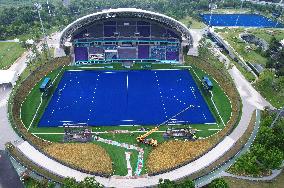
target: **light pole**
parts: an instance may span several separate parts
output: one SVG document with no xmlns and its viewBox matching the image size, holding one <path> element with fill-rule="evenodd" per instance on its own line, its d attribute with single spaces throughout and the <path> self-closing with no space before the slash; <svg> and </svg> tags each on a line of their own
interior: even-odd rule
<svg viewBox="0 0 284 188">
<path fill-rule="evenodd" d="M 42 33 L 44 37 L 44 50 L 46 49 L 48 52 L 48 62 L 50 59 L 50 53 L 49 48 L 47 42 L 47 38 L 43 24 L 43 22 L 41 18 L 40 9 L 41 11 L 42 7 L 40 3 L 34 3 L 34 5 L 37 10 L 41 25 Z"/>
</svg>

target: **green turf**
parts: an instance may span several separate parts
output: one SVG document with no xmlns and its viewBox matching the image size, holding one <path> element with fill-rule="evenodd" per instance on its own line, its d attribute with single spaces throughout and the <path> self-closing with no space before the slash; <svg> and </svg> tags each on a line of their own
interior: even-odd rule
<svg viewBox="0 0 284 188">
<path fill-rule="evenodd" d="M 205 75 L 207 75 L 212 82 L 213 84 L 213 91 L 212 89 L 213 97 L 213 101 L 214 101 L 216 105 L 218 110 L 219 110 L 220 114 L 226 124 L 227 121 L 229 121 L 231 114 L 232 111 L 230 102 L 228 98 L 217 82 L 209 75 L 208 75 L 203 71 L 193 66 L 192 67 L 193 76 L 194 74 L 195 76 L 194 71 L 199 79 L 201 79 Z M 211 100 L 210 97 L 212 96 L 208 95 L 206 95 L 204 96 L 208 99 L 206 100 Z M 199 80 L 196 80 L 196 82 L 199 82 Z M 203 93 L 205 93 L 204 91 Z"/>
<path fill-rule="evenodd" d="M 7 69 L 22 55 L 25 50 L 24 47 L 23 49 L 19 43 L 11 42 L 0 42 L 0 69 Z"/>
<path fill-rule="evenodd" d="M 27 128 L 29 127 L 32 120 L 36 112 L 41 100 L 41 96 L 42 94 L 39 90 L 40 85 L 44 78 L 42 78 L 35 86 L 31 91 L 24 102 L 23 102 L 21 110 L 21 117 L 24 124 Z M 35 125 L 37 125 L 38 122 L 42 113 L 43 113 L 46 106 L 47 105 L 50 98 L 51 97 L 43 97 L 42 103 L 35 119 L 31 127 Z M 60 69 L 56 69 L 58 70 L 55 70 L 46 76 L 51 78 L 51 80 L 54 80 L 56 76 L 60 73 Z M 58 83 L 59 83 L 60 79 L 60 77 L 59 77 L 54 84 L 54 86 L 51 90 L 55 90 Z"/>
</svg>

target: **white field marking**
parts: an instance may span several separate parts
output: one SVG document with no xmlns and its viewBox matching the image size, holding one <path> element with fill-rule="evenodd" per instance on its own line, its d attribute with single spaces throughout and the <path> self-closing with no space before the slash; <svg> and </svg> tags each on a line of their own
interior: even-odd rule
<svg viewBox="0 0 284 188">
<path fill-rule="evenodd" d="M 49 135 L 47 134 L 54 135 L 62 135 L 66 133 L 33 133 L 31 134 L 38 135 Z"/>
<path fill-rule="evenodd" d="M 213 102 L 213 98 L 214 96 L 212 91 L 210 91 L 210 92 L 212 96 L 211 95 L 211 100 L 213 104 L 215 109 L 216 109 L 217 113 L 220 118 L 222 122 L 224 127 L 225 127 L 225 124 L 222 117 L 221 116 L 218 109 L 217 110 L 217 105 L 216 107 L 214 100 Z M 197 78 L 201 81 L 201 79 L 197 76 L 196 72 L 192 69 Z M 226 95 L 230 102 L 231 106 L 232 107 L 231 101 L 230 100 L 227 95 Z M 216 82 L 217 83 L 218 83 L 214 78 L 213 78 Z M 232 116 L 232 111 L 231 114 Z"/>
<path fill-rule="evenodd" d="M 211 77 L 218 85 L 226 96 L 230 103 L 230 106 L 231 108 L 232 109 L 232 103 L 230 99 L 226 93 L 227 92 L 224 92 L 223 88 L 222 88 L 217 80 L 211 76 Z M 192 67 L 190 66 L 191 69 L 199 80 L 201 81 L 201 80 L 196 73 Z M 231 110 L 231 114 L 230 117 L 227 122 L 232 118 L 233 112 L 232 110 Z M 206 74 L 207 74 L 204 70 L 200 69 L 200 70 Z"/>
<path fill-rule="evenodd" d="M 210 125 L 217 125 L 217 123 L 205 123 L 203 124 Z"/>
<path fill-rule="evenodd" d="M 160 70 L 181 70 L 179 69 L 152 69 L 153 71 Z"/>
<path fill-rule="evenodd" d="M 81 71 L 85 71 L 83 70 L 67 70 L 67 72 L 74 72 Z"/>
<path fill-rule="evenodd" d="M 35 132 L 31 134 L 40 135 L 49 135 L 47 134 L 53 135 L 57 135 L 64 134 L 66 133 L 51 132 Z M 130 132 L 120 133 L 115 133 L 118 134 L 122 134 L 137 133 L 144 133 L 149 131 L 128 131 Z M 101 134 L 105 134 L 110 133 L 112 132 L 104 131 L 93 131 L 90 133 Z M 154 131 L 157 132 L 162 133 L 166 131 Z M 199 131 L 201 130 L 197 130 L 195 131 Z"/>
<path fill-rule="evenodd" d="M 106 68 L 104 67 L 77 67 L 79 68 L 88 69 L 101 68 Z"/>
<path fill-rule="evenodd" d="M 217 130 L 218 131 L 223 129 L 207 129 L 210 131 L 216 131 Z"/>
<path fill-rule="evenodd" d="M 31 126 L 34 121 L 34 120 L 37 115 L 39 109 L 41 105 L 43 100 L 42 101 L 43 95 L 45 93 L 42 93 L 40 97 L 41 100 L 39 105 L 38 106 L 36 111 L 30 124 L 27 130 L 29 131 L 29 130 Z M 53 84 L 59 75 L 63 70 L 64 66 L 58 73 L 54 79 L 53 78 L 52 84 Z"/>
<path fill-rule="evenodd" d="M 117 72 L 113 72 L 109 71 L 108 72 L 104 72 L 102 73 L 109 74 L 115 74 Z"/>
<path fill-rule="evenodd" d="M 217 113 L 220 118 L 222 122 L 224 127 L 225 127 L 225 124 L 222 117 L 221 116 L 217 107 L 215 104 L 215 102 L 213 100 L 213 96 L 214 96 L 212 91 L 210 91 L 211 95 L 211 100 L 213 104 L 215 109 L 216 109 Z"/>
<path fill-rule="evenodd" d="M 126 79 L 127 91 L 128 89 L 128 73 Z"/>
<path fill-rule="evenodd" d="M 130 162 L 131 152 L 125 152 L 125 154 L 127 165 L 127 170 L 128 172 L 126 176 L 132 176 L 132 167 Z"/>
<path fill-rule="evenodd" d="M 37 137 L 37 138 L 47 142 L 52 143 L 52 142 L 45 139 L 41 138 L 36 135 L 32 133 L 33 135 L 33 136 Z"/>
<path fill-rule="evenodd" d="M 43 92 L 40 97 L 40 104 L 38 106 L 36 111 L 30 124 L 27 130 L 29 131 L 30 128 L 33 123 L 36 116 L 38 112 L 38 110 L 39 110 L 43 100 L 42 101 L 43 94 Z"/>
<path fill-rule="evenodd" d="M 178 67 L 185 68 L 191 68 L 191 66 L 180 66 L 176 65 L 175 67 L 177 67 L 180 68 Z"/>
</svg>

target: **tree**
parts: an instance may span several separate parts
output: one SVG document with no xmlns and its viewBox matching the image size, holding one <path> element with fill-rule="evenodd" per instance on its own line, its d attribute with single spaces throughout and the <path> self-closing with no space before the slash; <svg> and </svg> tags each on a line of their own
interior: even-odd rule
<svg viewBox="0 0 284 188">
<path fill-rule="evenodd" d="M 87 177 L 82 181 L 80 183 L 80 187 L 87 188 L 102 188 L 103 186 L 96 181 L 94 177 Z"/>
<path fill-rule="evenodd" d="M 195 184 L 192 180 L 188 179 L 184 181 L 178 185 L 178 188 L 195 188 Z"/>
<path fill-rule="evenodd" d="M 159 181 L 158 188 L 195 188 L 195 185 L 193 181 L 189 179 L 187 179 L 184 181 L 183 182 L 177 183 L 173 181 L 171 181 L 168 179 L 162 180 L 164 179 L 160 179 Z"/>
<path fill-rule="evenodd" d="M 67 177 L 69 178 L 65 178 L 63 183 L 62 188 L 79 188 L 79 184 L 77 183 L 75 178 L 71 178 Z"/>
<path fill-rule="evenodd" d="M 259 134 L 257 136 L 255 140 L 255 143 L 259 144 L 264 146 L 264 148 L 266 147 L 270 148 L 269 147 L 275 146 L 274 145 L 276 141 L 276 137 L 273 130 L 268 127 L 261 126 L 259 130 Z M 254 145 L 253 149 L 256 153 L 256 149 L 255 151 L 254 148 L 257 148 L 255 147 L 259 145 Z"/>
<path fill-rule="evenodd" d="M 210 188 L 229 188 L 229 186 L 227 182 L 222 178 L 216 178 L 218 179 L 214 179 L 208 186 Z"/>
<path fill-rule="evenodd" d="M 161 179 L 159 181 L 158 188 L 176 188 L 177 186 L 177 184 L 175 182 L 171 181 L 168 179 L 163 179 L 165 180 Z"/>
<path fill-rule="evenodd" d="M 103 186 L 99 183 L 96 181 L 94 177 L 86 177 L 83 181 L 79 182 L 76 181 L 75 178 L 65 178 L 64 182 L 63 183 L 62 188 L 102 188 Z"/>
</svg>

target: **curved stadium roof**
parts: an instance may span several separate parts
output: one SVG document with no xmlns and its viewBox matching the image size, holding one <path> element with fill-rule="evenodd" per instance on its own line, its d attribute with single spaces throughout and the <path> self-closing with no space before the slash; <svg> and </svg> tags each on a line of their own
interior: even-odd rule
<svg viewBox="0 0 284 188">
<path fill-rule="evenodd" d="M 78 30 L 90 24 L 100 20 L 103 19 L 109 19 L 117 17 L 121 18 L 122 17 L 129 17 L 129 16 L 138 18 L 142 18 L 156 21 L 164 24 L 170 27 L 180 33 L 182 37 L 185 42 L 192 46 L 193 40 L 189 30 L 185 25 L 178 21 L 172 18 L 162 14 L 135 8 L 119 8 L 117 9 L 110 9 L 95 13 L 87 15 L 76 20 L 70 24 L 61 32 L 60 41 L 60 46 L 63 46 L 66 41 Z"/>
</svg>

